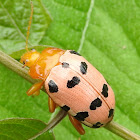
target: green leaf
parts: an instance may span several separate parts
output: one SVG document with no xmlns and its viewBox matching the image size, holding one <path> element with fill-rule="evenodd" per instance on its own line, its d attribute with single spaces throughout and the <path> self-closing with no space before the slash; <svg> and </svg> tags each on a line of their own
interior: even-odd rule
<svg viewBox="0 0 140 140">
<path fill-rule="evenodd" d="M 42 8 L 49 11 L 53 20 L 48 29 L 41 26 L 43 30 L 40 30 L 40 26 L 37 24 L 31 27 L 31 32 L 29 41 L 35 45 L 48 45 L 66 49 L 73 49 L 78 51 L 102 73 L 114 90 L 116 98 L 116 107 L 114 120 L 132 131 L 140 135 L 140 112 L 139 114 L 140 106 L 140 93 L 139 95 L 140 87 L 140 47 L 140 42 L 139 38 L 140 34 L 139 30 L 140 28 L 140 0 L 131 0 L 113 0 L 102 0 L 98 1 L 90 0 L 77 1 L 73 0 L 69 1 L 65 0 L 42 0 L 41 6 L 38 4 L 34 5 L 36 15 L 34 15 L 34 19 L 41 24 L 39 14 L 36 13 L 42 9 Z M 19 117 L 39 119 L 45 122 L 48 122 L 52 116 L 48 111 L 47 101 L 47 97 L 44 93 L 35 98 L 27 97 L 25 93 L 31 85 L 26 81 L 3 66 L 1 64 L 0 69 L 0 119 L 4 119 L 10 117 Z M 16 54 L 19 55 L 20 53 L 16 52 L 25 46 L 24 40 L 17 30 L 1 5 L 0 20 L 0 26 L 1 30 L 0 37 L 0 49 L 10 54 L 17 59 Z M 111 139 L 116 140 L 120 140 L 122 139 L 103 128 L 99 129 L 92 129 L 85 126 L 86 132 L 85 136 L 80 136 L 69 122 L 68 118 L 65 118 L 61 123 L 57 125 L 54 131 L 56 139 L 63 139 L 72 140 L 70 139 L 76 140 L 80 137 L 85 140 L 93 139 L 98 140 L 102 139 L 106 140 Z M 14 12 L 11 12 L 9 7 L 8 9 L 11 16 L 17 18 L 13 18 L 16 23 L 26 37 L 26 29 L 28 25 L 28 19 L 30 11 L 30 6 L 29 2 L 20 2 L 20 5 L 15 5 L 10 1 L 0 1 L 6 8 L 8 4 L 15 8 Z M 19 21 L 17 14 L 22 15 L 19 11 L 21 5 L 27 3 L 28 14 L 24 14 L 25 17 L 21 16 Z M 40 13 L 40 16 L 47 17 L 44 11 Z M 42 22 L 45 27 L 49 22 Z M 18 1 L 14 0 L 18 3 Z"/>
<path fill-rule="evenodd" d="M 12 139 L 17 140 L 26 140 L 37 134 L 39 131 L 43 130 L 46 126 L 46 124 L 39 120 L 31 119 L 24 119 L 18 118 L 16 119 L 7 119 L 0 121 L 0 139 L 3 140 L 14 140 Z M 47 139 L 51 140 L 54 139 L 53 134 L 51 131 L 49 131 L 43 135 L 37 138 L 40 138 L 40 140 Z"/>
</svg>

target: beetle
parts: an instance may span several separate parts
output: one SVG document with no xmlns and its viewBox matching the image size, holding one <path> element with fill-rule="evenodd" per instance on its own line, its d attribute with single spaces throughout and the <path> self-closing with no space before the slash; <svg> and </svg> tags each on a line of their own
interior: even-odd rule
<svg viewBox="0 0 140 140">
<path fill-rule="evenodd" d="M 53 113 L 57 105 L 61 107 L 63 110 L 67 111 L 69 116 L 70 120 L 74 126 L 81 135 L 85 133 L 85 132 L 81 124 L 82 123 L 92 128 L 99 128 L 106 125 L 108 123 L 113 119 L 114 110 L 115 106 L 115 97 L 113 91 L 100 72 L 93 66 L 83 57 L 80 54 L 73 50 L 63 50 L 58 48 L 50 47 L 46 48 L 40 53 L 33 49 L 29 51 L 27 46 L 28 44 L 29 28 L 30 30 L 31 23 L 32 13 L 31 15 L 27 33 L 26 46 L 27 51 L 21 58 L 20 62 L 29 67 L 29 75 L 34 79 L 39 79 L 42 81 L 34 84 L 27 92 L 28 95 L 39 95 L 40 89 L 44 86 L 48 95 L 49 105 L 49 111 Z"/>
</svg>

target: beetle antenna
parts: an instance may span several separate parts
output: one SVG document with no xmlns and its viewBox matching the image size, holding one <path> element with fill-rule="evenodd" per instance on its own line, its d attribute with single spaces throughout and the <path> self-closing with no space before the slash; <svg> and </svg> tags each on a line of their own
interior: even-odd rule
<svg viewBox="0 0 140 140">
<path fill-rule="evenodd" d="M 29 23 L 27 31 L 26 42 L 26 48 L 25 46 L 26 51 L 29 51 L 28 46 L 28 42 L 30 30 L 32 21 L 33 11 L 33 4 L 32 0 L 31 1 L 31 11 Z"/>
</svg>

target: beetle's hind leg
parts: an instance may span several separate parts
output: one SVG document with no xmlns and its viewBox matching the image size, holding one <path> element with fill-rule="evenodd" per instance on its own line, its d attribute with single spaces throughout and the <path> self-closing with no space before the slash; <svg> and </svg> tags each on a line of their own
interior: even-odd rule
<svg viewBox="0 0 140 140">
<path fill-rule="evenodd" d="M 26 92 L 29 97 L 31 95 L 36 96 L 40 94 L 40 90 L 42 87 L 44 83 L 44 81 L 40 81 L 42 82 L 36 83 L 33 85 L 32 86 L 27 92 Z"/>
<path fill-rule="evenodd" d="M 79 133 L 80 135 L 84 135 L 85 133 L 85 131 L 83 127 L 82 126 L 81 122 L 76 119 L 72 116 L 68 114 L 69 118 L 71 122 L 75 128 Z"/>
<path fill-rule="evenodd" d="M 48 96 L 48 100 L 49 112 L 53 113 L 54 112 L 56 107 L 57 107 L 56 103 L 51 99 L 52 98 Z"/>
</svg>

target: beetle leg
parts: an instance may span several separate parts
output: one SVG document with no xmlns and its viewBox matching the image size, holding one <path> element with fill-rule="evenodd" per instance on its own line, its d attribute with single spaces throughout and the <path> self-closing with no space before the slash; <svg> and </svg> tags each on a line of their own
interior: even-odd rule
<svg viewBox="0 0 140 140">
<path fill-rule="evenodd" d="M 71 122 L 75 128 L 79 133 L 80 135 L 84 135 L 85 133 L 85 131 L 83 127 L 82 126 L 81 122 L 76 119 L 72 116 L 68 114 L 69 118 Z"/>
<path fill-rule="evenodd" d="M 44 81 L 40 81 L 42 82 L 36 83 L 33 85 L 32 86 L 27 92 L 26 92 L 29 97 L 31 95 L 36 96 L 40 94 L 40 90 L 42 87 L 44 83 Z"/>
<path fill-rule="evenodd" d="M 56 103 L 50 98 L 52 97 L 48 97 L 48 100 L 49 112 L 53 113 L 54 112 L 56 107 Z"/>
</svg>

